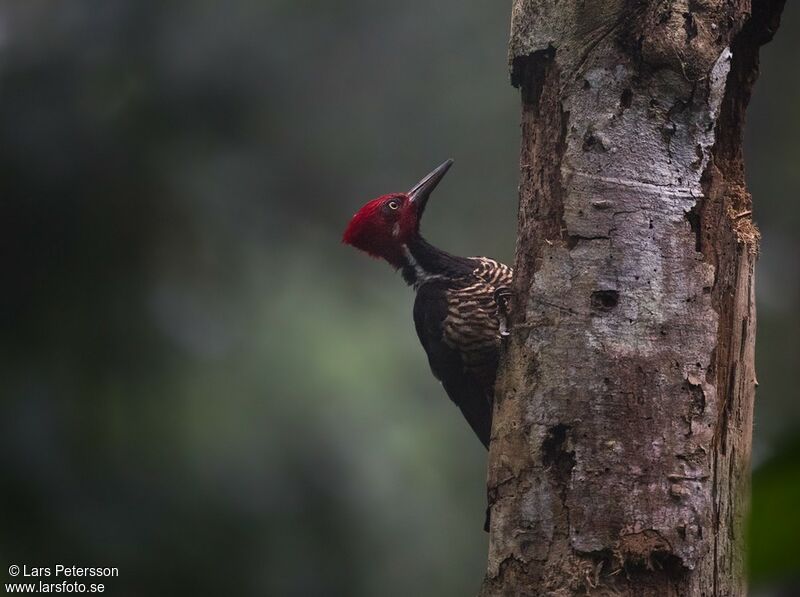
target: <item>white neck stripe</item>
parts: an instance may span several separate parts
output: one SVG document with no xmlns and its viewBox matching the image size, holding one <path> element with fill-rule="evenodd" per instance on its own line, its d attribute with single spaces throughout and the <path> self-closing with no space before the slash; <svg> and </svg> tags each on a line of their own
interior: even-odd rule
<svg viewBox="0 0 800 597">
<path fill-rule="evenodd" d="M 406 244 L 402 245 L 403 252 L 406 258 L 408 265 L 414 270 L 415 276 L 414 286 L 416 287 L 429 280 L 434 279 L 441 278 L 441 275 L 428 273 L 419 263 L 414 257 L 411 251 Z"/>
</svg>

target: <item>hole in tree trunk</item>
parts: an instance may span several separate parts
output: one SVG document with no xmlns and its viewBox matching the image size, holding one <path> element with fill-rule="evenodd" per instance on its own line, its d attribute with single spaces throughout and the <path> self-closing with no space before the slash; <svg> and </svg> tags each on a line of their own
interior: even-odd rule
<svg viewBox="0 0 800 597">
<path fill-rule="evenodd" d="M 591 296 L 591 304 L 593 308 L 602 311 L 609 311 L 618 305 L 619 297 L 619 292 L 615 290 L 599 290 L 593 292 Z"/>
</svg>

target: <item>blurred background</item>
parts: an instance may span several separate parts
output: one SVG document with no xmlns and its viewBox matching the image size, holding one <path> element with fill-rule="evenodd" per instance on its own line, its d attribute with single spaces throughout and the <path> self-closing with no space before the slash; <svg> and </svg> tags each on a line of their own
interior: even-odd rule
<svg viewBox="0 0 800 597">
<path fill-rule="evenodd" d="M 431 375 L 411 320 L 412 293 L 391 269 L 340 245 L 340 234 L 355 209 L 374 195 L 405 189 L 448 156 L 457 164 L 427 209 L 426 235 L 454 253 L 490 255 L 511 263 L 515 239 L 519 99 L 507 81 L 506 48 L 510 6 L 506 3 L 231 0 L 227 1 L 0 1 L 0 7 L 0 564 L 118 566 L 121 577 L 107 581 L 109 595 L 138 595 L 459 596 L 476 594 L 485 566 L 487 537 L 483 532 L 485 454 Z M 753 586 L 763 595 L 777 595 L 797 580 L 797 506 L 800 502 L 800 404 L 791 371 L 798 369 L 799 343 L 800 115 L 800 5 L 789 2 L 777 39 L 762 50 L 762 73 L 753 97 L 747 132 L 748 175 L 763 239 L 758 272 L 758 387 L 751 562 Z"/>
</svg>

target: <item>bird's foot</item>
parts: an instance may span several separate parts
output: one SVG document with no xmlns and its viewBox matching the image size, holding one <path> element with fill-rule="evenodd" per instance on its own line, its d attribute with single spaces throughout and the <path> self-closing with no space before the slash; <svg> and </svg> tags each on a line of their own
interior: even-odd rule
<svg viewBox="0 0 800 597">
<path fill-rule="evenodd" d="M 511 290 L 507 287 L 500 287 L 495 290 L 494 297 L 497 304 L 497 310 L 499 322 L 499 331 L 501 338 L 508 337 L 510 334 L 508 322 L 510 310 Z"/>
</svg>

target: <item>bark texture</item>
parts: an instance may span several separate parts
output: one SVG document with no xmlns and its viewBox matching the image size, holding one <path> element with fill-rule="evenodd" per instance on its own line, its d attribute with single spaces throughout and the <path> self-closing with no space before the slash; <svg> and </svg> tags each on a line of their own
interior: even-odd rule
<svg viewBox="0 0 800 597">
<path fill-rule="evenodd" d="M 491 517 L 489 562 L 481 595 L 744 595 L 742 524 L 747 502 L 755 374 L 753 272 L 758 240 L 745 183 L 741 147 L 744 114 L 757 73 L 758 49 L 776 30 L 783 0 L 568 0 L 514 0 L 511 37 L 512 82 L 522 90 L 522 126 L 520 202 L 512 328 L 498 379 L 488 477 Z"/>
</svg>

